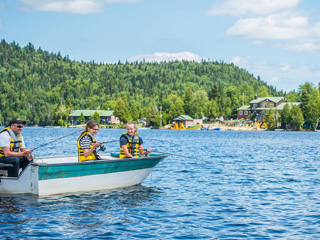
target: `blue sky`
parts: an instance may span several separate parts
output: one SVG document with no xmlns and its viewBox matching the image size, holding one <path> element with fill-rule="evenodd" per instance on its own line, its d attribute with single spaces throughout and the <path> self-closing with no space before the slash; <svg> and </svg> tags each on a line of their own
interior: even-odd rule
<svg viewBox="0 0 320 240">
<path fill-rule="evenodd" d="M 64 56 L 69 55 L 70 59 L 80 61 L 90 61 L 110 63 L 141 60 L 152 61 L 167 61 L 175 59 L 182 59 L 198 61 L 202 59 L 208 59 L 233 63 L 281 90 L 287 91 L 298 90 L 299 85 L 310 82 L 317 86 L 320 81 L 320 1 L 316 0 L 1 0 L 0 5 L 0 37 L 10 43 L 14 41 L 23 47 L 30 42 L 37 48 L 39 47 L 50 52 L 59 52 Z"/>
</svg>

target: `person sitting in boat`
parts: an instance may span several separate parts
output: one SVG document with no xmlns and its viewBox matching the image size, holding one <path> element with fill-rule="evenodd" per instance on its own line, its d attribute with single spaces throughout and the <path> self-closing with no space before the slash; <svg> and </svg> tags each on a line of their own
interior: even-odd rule
<svg viewBox="0 0 320 240">
<path fill-rule="evenodd" d="M 86 125 L 86 129 L 81 133 L 79 138 L 78 139 L 78 161 L 80 162 L 90 160 L 102 159 L 101 158 L 97 153 L 96 149 L 104 143 L 97 142 L 94 137 L 96 137 L 95 136 L 99 130 L 99 124 L 95 121 L 91 120 L 89 121 L 88 121 Z"/>
<path fill-rule="evenodd" d="M 119 158 L 130 158 L 139 157 L 140 152 L 140 156 L 144 156 L 146 153 L 150 153 L 153 151 L 150 149 L 144 150 L 143 147 L 143 141 L 141 137 L 139 135 L 137 130 L 137 126 L 135 122 L 128 122 L 126 125 L 126 129 L 127 131 L 121 135 L 120 140 L 120 154 Z"/>
<path fill-rule="evenodd" d="M 14 165 L 12 167 L 8 167 L 8 177 L 18 177 L 19 171 L 21 167 L 23 171 L 32 160 L 31 154 L 34 150 L 28 150 L 25 145 L 21 132 L 26 122 L 18 118 L 13 118 L 5 128 L 0 131 L 0 163 L 10 164 Z"/>
</svg>

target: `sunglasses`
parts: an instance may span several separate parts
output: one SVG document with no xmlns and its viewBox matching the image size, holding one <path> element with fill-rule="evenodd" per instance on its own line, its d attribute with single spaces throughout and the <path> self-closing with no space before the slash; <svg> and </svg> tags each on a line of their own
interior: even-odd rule
<svg viewBox="0 0 320 240">
<path fill-rule="evenodd" d="M 18 128 L 23 128 L 25 126 L 21 125 L 14 125 Z"/>
</svg>

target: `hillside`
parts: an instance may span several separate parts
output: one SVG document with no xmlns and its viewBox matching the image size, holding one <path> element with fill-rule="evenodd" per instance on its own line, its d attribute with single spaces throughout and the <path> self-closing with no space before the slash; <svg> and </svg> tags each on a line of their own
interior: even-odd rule
<svg viewBox="0 0 320 240">
<path fill-rule="evenodd" d="M 180 61 L 157 63 L 140 62 L 109 64 L 90 62 L 79 62 L 70 60 L 68 56 L 63 57 L 60 53 L 50 53 L 40 48 L 36 50 L 31 43 L 24 47 L 2 40 L 0 44 L 0 123 L 3 124 L 13 117 L 27 119 L 30 124 L 49 125 L 57 124 L 59 119 L 66 120 L 68 113 L 72 109 L 115 109 L 117 114 L 124 120 L 136 119 L 142 117 L 157 118 L 159 108 L 161 105 L 165 121 L 169 121 L 177 114 L 188 114 L 193 117 L 207 116 L 212 117 L 220 116 L 231 117 L 237 108 L 242 105 L 242 94 L 244 93 L 246 103 L 252 99 L 256 93 L 278 96 L 283 94 L 246 71 L 233 65 L 220 62 L 196 62 Z"/>
</svg>

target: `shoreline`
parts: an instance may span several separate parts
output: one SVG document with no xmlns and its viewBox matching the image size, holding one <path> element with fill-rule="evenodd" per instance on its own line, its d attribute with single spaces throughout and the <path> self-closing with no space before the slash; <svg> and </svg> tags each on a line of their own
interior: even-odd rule
<svg viewBox="0 0 320 240">
<path fill-rule="evenodd" d="M 268 129 L 256 127 L 238 126 L 224 126 L 212 124 L 201 124 L 202 127 L 196 128 L 192 128 L 180 129 L 183 130 L 192 130 L 211 131 L 270 131 Z M 51 128 L 75 128 L 79 129 L 81 128 L 85 128 L 85 124 L 81 125 L 77 125 L 69 126 L 62 127 L 64 126 L 40 126 L 34 125 L 36 126 L 25 126 L 28 127 Z M 282 131 L 303 132 L 320 132 L 320 130 L 314 130 L 316 131 L 306 129 L 296 130 L 289 129 L 285 129 L 277 128 L 279 129 L 270 130 L 273 131 Z M 138 128 L 138 130 L 146 130 L 144 129 L 153 130 L 180 130 L 178 129 L 173 129 L 167 126 L 168 127 L 156 128 L 151 128 L 153 127 L 148 128 L 144 127 Z M 118 128 L 120 127 L 114 128 L 110 128 L 103 125 L 101 125 L 100 128 L 105 129 L 126 129 L 124 128 Z M 0 126 L 0 127 L 4 127 L 5 126 Z M 207 129 L 202 129 L 202 128 L 206 128 Z"/>
<path fill-rule="evenodd" d="M 264 131 L 268 130 L 266 128 L 262 128 L 255 126 L 252 127 L 248 126 L 228 126 L 220 124 L 202 124 L 202 127 L 198 130 L 217 131 Z M 202 128 L 207 128 L 205 129 L 200 129 Z"/>
</svg>

